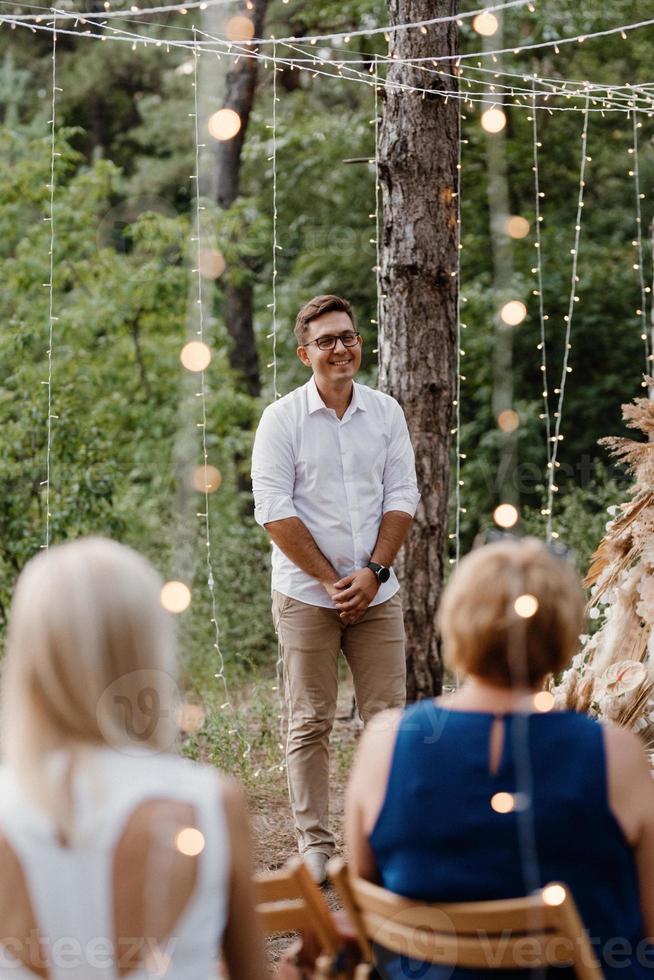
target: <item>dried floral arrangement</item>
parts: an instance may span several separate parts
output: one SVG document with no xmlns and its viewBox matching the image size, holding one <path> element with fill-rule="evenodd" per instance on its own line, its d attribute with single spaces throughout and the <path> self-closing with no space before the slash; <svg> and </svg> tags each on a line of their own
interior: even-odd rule
<svg viewBox="0 0 654 980">
<path fill-rule="evenodd" d="M 633 729 L 641 735 L 650 754 L 650 761 L 654 766 L 654 400 L 638 398 L 622 407 L 623 419 L 629 427 L 640 430 L 647 438 L 646 442 L 614 437 L 599 440 L 634 476 L 630 500 L 609 509 L 610 519 L 604 537 L 593 556 L 584 584 L 592 590 L 587 609 L 590 618 L 602 623 L 592 636 L 581 636 L 582 646 L 569 668 L 552 689 L 556 706 L 590 714 Z M 654 379 L 647 377 L 645 382 L 654 386 Z"/>
</svg>

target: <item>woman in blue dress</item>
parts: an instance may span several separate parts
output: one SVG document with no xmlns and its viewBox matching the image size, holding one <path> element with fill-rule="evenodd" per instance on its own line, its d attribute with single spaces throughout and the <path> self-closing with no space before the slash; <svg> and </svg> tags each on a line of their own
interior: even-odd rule
<svg viewBox="0 0 654 980">
<path fill-rule="evenodd" d="M 572 892 L 606 978 L 654 978 L 654 949 L 644 937 L 654 936 L 654 784 L 640 739 L 628 730 L 600 724 L 581 714 L 551 710 L 552 699 L 542 693 L 546 677 L 566 666 L 575 651 L 583 624 L 583 601 L 578 579 L 570 566 L 533 539 L 501 541 L 475 551 L 463 560 L 445 591 L 439 616 L 447 662 L 464 680 L 455 694 L 377 715 L 364 732 L 349 786 L 346 809 L 346 836 L 352 872 L 405 896 L 424 901 L 463 902 L 524 896 L 551 881 L 564 881 Z M 517 978 L 540 975 L 531 970 L 483 971 L 422 964 L 377 950 L 377 969 L 384 980 L 496 977 Z M 567 967 L 544 971 L 551 980 L 573 976 Z"/>
</svg>

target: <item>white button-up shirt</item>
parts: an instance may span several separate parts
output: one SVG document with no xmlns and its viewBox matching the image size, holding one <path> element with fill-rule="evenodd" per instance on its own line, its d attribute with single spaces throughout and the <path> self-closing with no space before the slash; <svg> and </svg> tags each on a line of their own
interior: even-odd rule
<svg viewBox="0 0 654 980">
<path fill-rule="evenodd" d="M 265 408 L 258 427 L 253 450 L 252 476 L 256 521 L 261 524 L 297 516 L 306 525 L 317 545 L 342 578 L 367 565 L 374 549 L 383 513 L 402 510 L 413 517 L 420 497 L 417 487 L 414 456 L 404 415 L 398 403 L 390 396 L 354 382 L 351 401 L 342 419 L 323 403 L 313 378 L 309 382 Z M 324 587 L 316 579 L 301 570 L 273 543 L 272 568 L 272 590 L 308 604 L 327 607 L 334 606 Z M 400 587 L 393 570 L 388 581 L 380 586 L 372 605 L 387 601 Z"/>
</svg>

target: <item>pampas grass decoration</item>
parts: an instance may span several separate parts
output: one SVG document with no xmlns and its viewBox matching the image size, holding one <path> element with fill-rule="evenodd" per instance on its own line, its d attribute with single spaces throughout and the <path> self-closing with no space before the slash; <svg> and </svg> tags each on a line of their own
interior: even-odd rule
<svg viewBox="0 0 654 980">
<path fill-rule="evenodd" d="M 584 583 L 591 591 L 587 610 L 591 618 L 603 620 L 594 635 L 581 637 L 582 646 L 569 668 L 552 688 L 556 707 L 588 713 L 599 719 L 605 718 L 636 731 L 643 739 L 650 753 L 650 761 L 654 766 L 654 401 L 641 397 L 621 407 L 626 425 L 643 433 L 648 442 L 610 436 L 599 441 L 634 477 L 630 500 L 608 510 L 611 517 L 604 537 L 593 556 Z M 654 386 L 654 379 L 646 376 L 647 385 Z"/>
</svg>

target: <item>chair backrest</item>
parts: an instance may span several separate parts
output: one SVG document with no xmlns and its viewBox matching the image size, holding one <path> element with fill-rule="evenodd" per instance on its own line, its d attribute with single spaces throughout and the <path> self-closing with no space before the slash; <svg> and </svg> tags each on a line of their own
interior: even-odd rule
<svg viewBox="0 0 654 980">
<path fill-rule="evenodd" d="M 297 931 L 310 931 L 315 933 L 323 950 L 331 956 L 335 956 L 341 945 L 340 937 L 322 894 L 299 856 L 289 860 L 282 870 L 257 875 L 254 879 L 257 911 L 261 919 L 265 933 L 270 936 L 275 933 Z"/>
<path fill-rule="evenodd" d="M 342 859 L 332 859 L 327 869 L 353 925 L 362 954 L 369 963 L 372 958 L 372 942 L 392 952 L 426 962 L 476 969 L 530 969 L 546 966 L 572 966 L 579 980 L 601 980 L 603 975 L 571 894 L 564 884 L 551 883 L 533 896 L 507 900 L 439 905 L 415 901 L 394 894 L 365 880 L 350 876 Z"/>
</svg>

